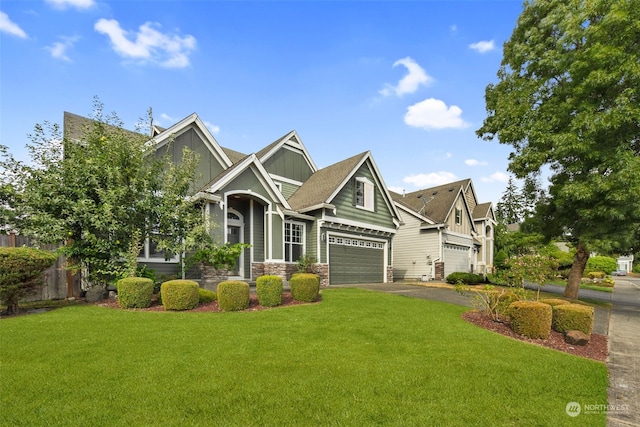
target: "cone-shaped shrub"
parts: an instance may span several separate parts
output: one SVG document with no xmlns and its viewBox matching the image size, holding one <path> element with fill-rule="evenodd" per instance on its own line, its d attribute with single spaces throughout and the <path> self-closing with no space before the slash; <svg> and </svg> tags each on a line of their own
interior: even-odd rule
<svg viewBox="0 0 640 427">
<path fill-rule="evenodd" d="M 563 333 L 570 330 L 578 330 L 588 335 L 590 335 L 592 331 L 594 320 L 594 311 L 593 307 L 579 304 L 566 304 L 553 307 L 553 322 L 552 320 L 553 329 L 558 332 Z"/>
<path fill-rule="evenodd" d="M 128 277 L 120 280 L 116 283 L 116 286 L 118 294 L 118 302 L 121 308 L 146 308 L 151 305 L 153 293 L 154 285 L 153 281 L 149 278 L 135 277 Z"/>
<path fill-rule="evenodd" d="M 226 311 L 240 311 L 249 307 L 250 290 L 248 282 L 230 280 L 228 281 L 224 281 L 218 284 L 217 289 L 218 304 L 221 310 Z"/>
<path fill-rule="evenodd" d="M 189 310 L 198 306 L 199 302 L 199 286 L 195 281 L 187 280 L 171 280 L 163 283 L 161 286 L 162 303 L 165 310 Z"/>
<path fill-rule="evenodd" d="M 265 275 L 257 278 L 256 283 L 256 291 L 259 304 L 266 307 L 272 307 L 282 304 L 283 290 L 283 283 L 281 277 L 273 275 Z"/>
<path fill-rule="evenodd" d="M 547 304 L 535 301 L 518 301 L 513 303 L 509 306 L 510 324 L 512 330 L 517 333 L 532 338 L 536 338 L 547 339 L 550 333 L 552 321 L 552 307 Z"/>
<path fill-rule="evenodd" d="M 304 273 L 300 273 L 292 276 L 290 280 L 291 295 L 294 300 L 302 302 L 313 302 L 318 298 L 319 294 L 320 277 L 316 274 Z"/>
</svg>

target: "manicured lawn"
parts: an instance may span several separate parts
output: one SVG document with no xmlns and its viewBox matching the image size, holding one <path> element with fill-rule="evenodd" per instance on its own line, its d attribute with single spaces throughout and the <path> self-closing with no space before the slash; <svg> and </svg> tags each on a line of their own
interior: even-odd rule
<svg viewBox="0 0 640 427">
<path fill-rule="evenodd" d="M 98 426 L 103 425 L 142 426 L 256 426 L 339 425 L 456 426 L 605 425 L 605 414 L 570 417 L 565 413 L 566 403 L 606 404 L 607 373 L 605 365 L 509 339 L 460 320 L 464 307 L 355 289 L 324 289 L 322 303 L 273 309 L 257 312 L 211 313 L 136 312 L 81 305 L 62 308 L 47 313 L 0 320 L 0 425 Z"/>
</svg>

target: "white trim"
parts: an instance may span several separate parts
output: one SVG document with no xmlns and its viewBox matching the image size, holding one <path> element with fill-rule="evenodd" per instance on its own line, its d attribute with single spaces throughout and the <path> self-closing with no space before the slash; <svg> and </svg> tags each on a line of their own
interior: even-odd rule
<svg viewBox="0 0 640 427">
<path fill-rule="evenodd" d="M 302 182 L 288 178 L 275 174 L 269 174 L 269 175 L 274 181 L 278 181 L 294 185 L 301 186 L 303 185 L 303 182 Z"/>
</svg>

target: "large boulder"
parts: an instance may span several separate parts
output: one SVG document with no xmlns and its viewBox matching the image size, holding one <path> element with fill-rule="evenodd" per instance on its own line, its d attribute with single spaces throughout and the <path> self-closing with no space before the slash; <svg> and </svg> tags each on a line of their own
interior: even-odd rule
<svg viewBox="0 0 640 427">
<path fill-rule="evenodd" d="M 565 342 L 570 343 L 568 344 L 583 346 L 587 344 L 590 340 L 590 336 L 581 331 L 577 330 L 569 330 L 565 332 Z"/>
</svg>

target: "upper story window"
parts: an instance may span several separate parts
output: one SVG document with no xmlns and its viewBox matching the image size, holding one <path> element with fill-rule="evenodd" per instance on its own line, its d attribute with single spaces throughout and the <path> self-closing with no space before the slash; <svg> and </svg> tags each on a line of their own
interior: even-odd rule
<svg viewBox="0 0 640 427">
<path fill-rule="evenodd" d="M 285 247 L 285 262 L 297 262 L 304 253 L 305 233 L 305 224 L 303 223 L 287 221 L 284 225 L 285 227 L 284 239 Z"/>
<path fill-rule="evenodd" d="M 360 208 L 372 211 L 374 210 L 374 184 L 366 178 L 356 178 L 355 199 L 355 205 Z"/>
<path fill-rule="evenodd" d="M 456 208 L 455 211 L 455 224 L 457 225 L 461 225 L 462 223 L 462 209 Z"/>
</svg>

